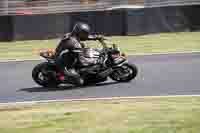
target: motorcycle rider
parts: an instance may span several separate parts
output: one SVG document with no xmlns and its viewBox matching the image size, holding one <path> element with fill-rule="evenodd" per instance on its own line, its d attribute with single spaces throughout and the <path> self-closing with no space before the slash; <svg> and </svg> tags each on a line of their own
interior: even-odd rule
<svg viewBox="0 0 200 133">
<path fill-rule="evenodd" d="M 91 29 L 89 25 L 85 23 L 77 23 L 74 27 L 71 33 L 66 34 L 57 47 L 55 51 L 56 62 L 59 69 L 63 72 L 64 76 L 64 80 L 68 79 L 69 81 L 73 81 L 73 84 L 79 85 L 83 85 L 84 83 L 83 79 L 81 78 L 79 74 L 73 67 L 77 62 L 81 62 L 82 60 L 86 61 L 88 60 L 84 60 L 84 57 L 81 52 L 85 47 L 84 43 L 81 43 L 81 41 L 92 40 L 99 40 L 103 39 L 103 36 L 99 35 L 90 35 L 90 29 Z"/>
</svg>

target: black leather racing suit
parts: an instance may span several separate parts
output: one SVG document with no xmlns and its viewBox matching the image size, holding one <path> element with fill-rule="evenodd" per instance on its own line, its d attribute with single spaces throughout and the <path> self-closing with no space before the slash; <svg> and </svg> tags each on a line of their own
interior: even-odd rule
<svg viewBox="0 0 200 133">
<path fill-rule="evenodd" d="M 85 46 L 82 46 L 80 42 L 75 36 L 71 36 L 70 32 L 69 34 L 66 34 L 65 36 L 60 42 L 57 47 L 55 52 L 56 60 L 58 67 L 62 70 L 66 69 L 65 68 L 65 66 L 68 70 L 69 69 L 73 67 L 73 63 L 75 62 L 78 57 L 78 53 L 75 53 L 74 50 L 76 49 L 80 49 L 84 47 Z"/>
<path fill-rule="evenodd" d="M 58 46 L 57 45 L 55 56 L 56 54 L 56 61 L 59 68 L 64 71 L 66 69 L 64 68 L 71 69 L 72 69 L 74 64 L 78 62 L 77 61 L 80 63 L 81 61 L 79 60 L 84 59 L 80 57 L 83 55 L 79 52 L 76 52 L 76 50 L 79 51 L 83 49 L 85 47 L 83 43 L 82 44 L 78 38 L 79 37 L 74 36 L 70 33 L 69 33 L 65 35 L 65 36 L 61 41 Z M 98 40 L 98 37 L 96 36 L 91 36 L 86 40 Z M 86 41 L 85 39 L 84 41 Z"/>
</svg>

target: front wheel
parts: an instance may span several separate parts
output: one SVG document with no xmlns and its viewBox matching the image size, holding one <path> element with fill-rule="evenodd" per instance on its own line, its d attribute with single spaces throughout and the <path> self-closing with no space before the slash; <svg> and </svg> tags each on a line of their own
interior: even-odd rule
<svg viewBox="0 0 200 133">
<path fill-rule="evenodd" d="M 35 82 L 41 86 L 46 87 L 57 87 L 59 84 L 58 80 L 57 82 L 56 79 L 54 77 L 47 73 L 55 71 L 54 69 L 55 69 L 51 64 L 50 66 L 48 62 L 44 62 L 42 63 L 41 63 L 35 66 L 33 70 L 32 71 L 32 77 Z"/>
<path fill-rule="evenodd" d="M 137 65 L 131 64 L 126 63 L 128 64 L 123 64 L 123 65 L 115 69 L 111 75 L 110 76 L 111 79 L 119 82 L 128 82 L 134 79 L 135 79 L 136 75 L 137 76 L 138 72 L 138 68 L 135 66 Z"/>
</svg>

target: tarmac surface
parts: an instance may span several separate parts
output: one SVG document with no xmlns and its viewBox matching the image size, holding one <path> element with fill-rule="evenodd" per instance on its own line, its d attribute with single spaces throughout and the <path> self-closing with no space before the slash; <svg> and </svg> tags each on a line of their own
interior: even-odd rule
<svg viewBox="0 0 200 133">
<path fill-rule="evenodd" d="M 92 86 L 82 87 L 83 88 L 70 86 L 58 88 L 44 88 L 39 86 L 32 80 L 31 75 L 32 68 L 37 64 L 42 61 L 32 61 L 10 62 L 0 63 L 0 103 L 32 101 L 49 100 L 76 99 L 97 98 L 120 97 L 143 96 L 157 96 L 180 95 L 200 95 L 200 53 L 190 53 L 188 54 L 173 54 L 159 55 L 137 56 L 129 56 L 129 62 L 136 64 L 139 70 L 138 76 L 132 82 L 126 83 L 117 83 L 110 80 L 100 84 Z"/>
</svg>

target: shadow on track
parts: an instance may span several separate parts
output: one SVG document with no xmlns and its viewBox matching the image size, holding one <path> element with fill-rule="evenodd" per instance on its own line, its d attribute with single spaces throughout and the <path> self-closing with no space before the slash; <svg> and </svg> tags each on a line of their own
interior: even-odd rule
<svg viewBox="0 0 200 133">
<path fill-rule="evenodd" d="M 49 88 L 39 87 L 25 88 L 17 90 L 19 91 L 23 91 L 31 93 L 36 92 L 49 92 L 56 91 L 54 92 L 59 91 L 65 91 L 69 90 L 80 89 L 92 87 L 99 87 L 111 85 L 120 83 L 118 82 L 104 82 L 106 83 L 102 83 L 91 85 L 89 85 L 81 87 L 73 86 L 74 85 L 67 86 L 63 86 L 55 88 Z"/>
</svg>

